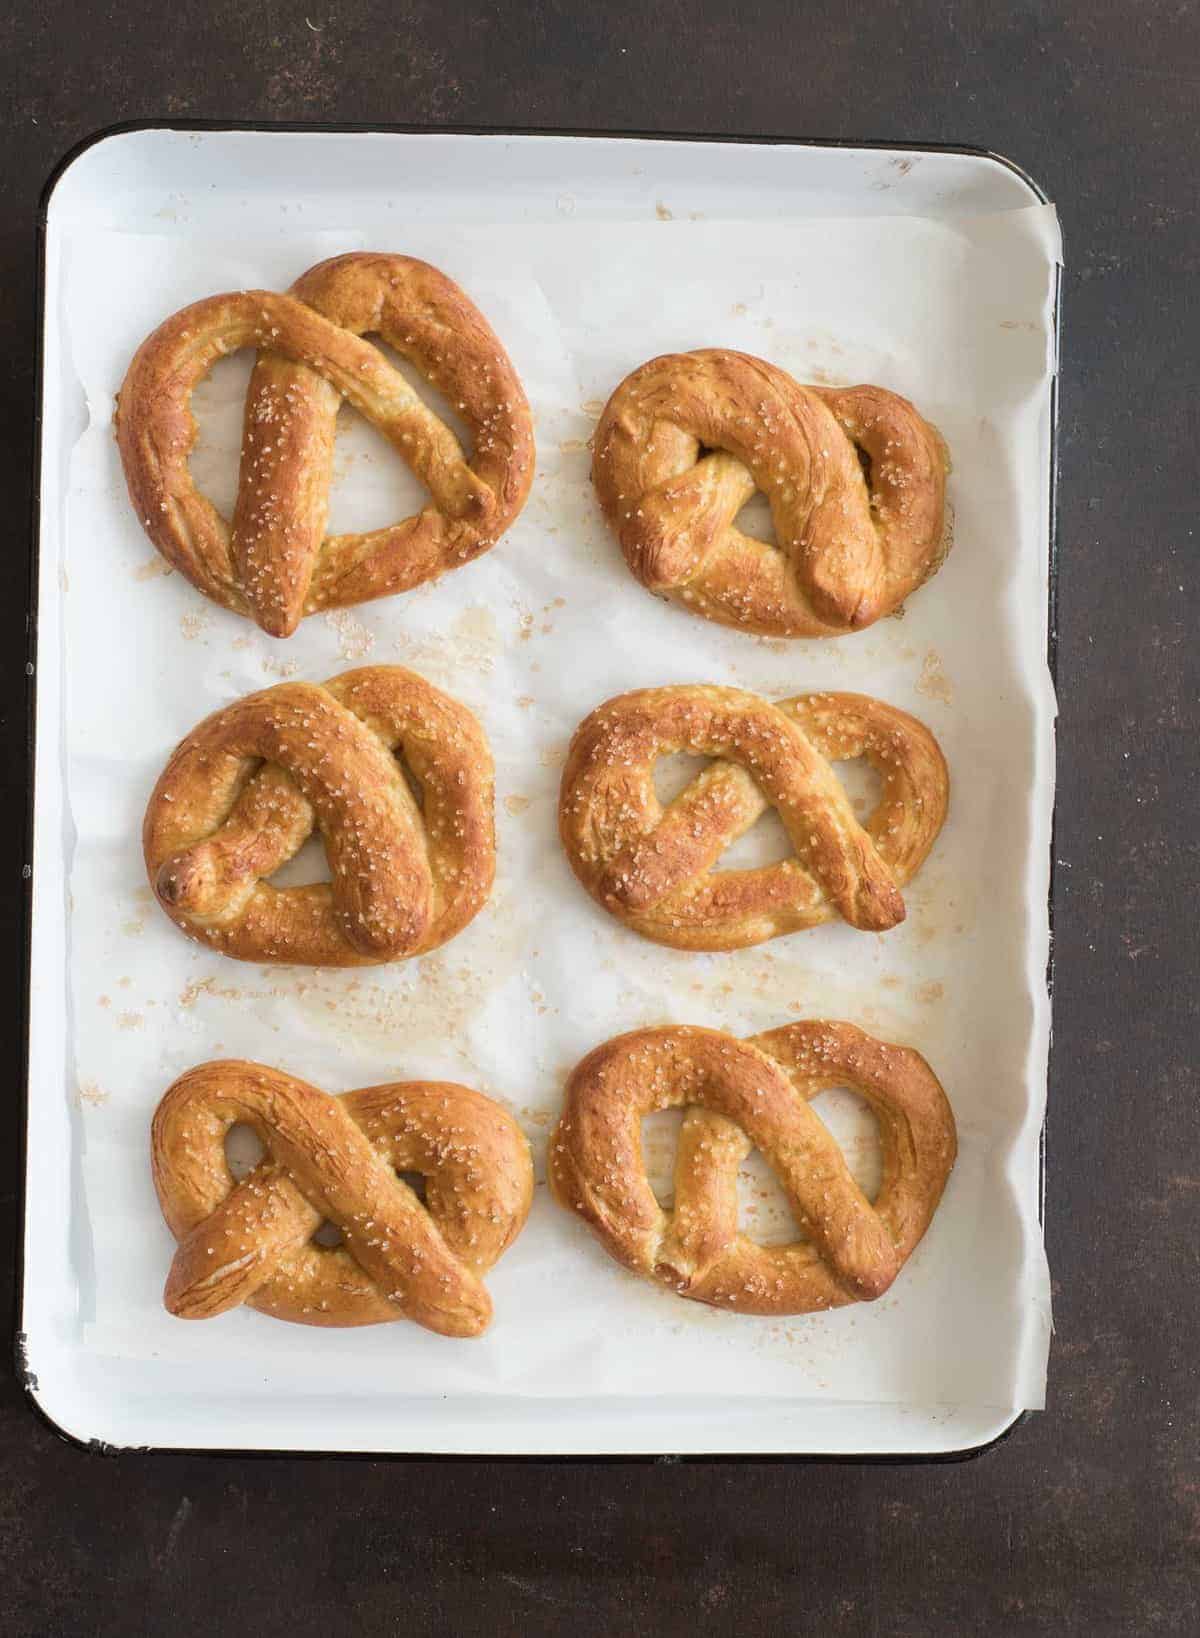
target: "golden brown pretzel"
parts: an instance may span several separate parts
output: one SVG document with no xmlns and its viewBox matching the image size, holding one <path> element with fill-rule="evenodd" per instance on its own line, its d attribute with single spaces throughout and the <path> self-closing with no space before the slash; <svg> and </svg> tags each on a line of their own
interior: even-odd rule
<svg viewBox="0 0 1200 1638">
<path fill-rule="evenodd" d="M 510 1114 L 479 1092 L 452 1083 L 408 1082 L 366 1088 L 335 1097 L 276 1069 L 242 1060 L 201 1064 L 178 1079 L 161 1100 L 152 1122 L 152 1169 L 162 1212 L 178 1243 L 163 1298 L 168 1311 L 183 1318 L 209 1318 L 245 1303 L 277 1318 L 313 1325 L 350 1327 L 407 1318 L 447 1336 L 475 1336 L 487 1328 L 493 1308 L 481 1278 L 520 1232 L 532 1201 L 533 1175 L 527 1142 Z M 225 1135 L 239 1122 L 251 1126 L 268 1152 L 248 1176 L 235 1183 L 225 1156 Z M 324 1219 L 341 1228 L 344 1244 L 331 1248 L 312 1241 Z M 421 1173 L 426 1183 L 425 1204 L 396 1173 Z"/>
<path fill-rule="evenodd" d="M 439 270 L 407 256 L 355 252 L 320 263 L 302 275 L 286 296 L 262 290 L 223 294 L 199 301 L 168 318 L 140 345 L 121 387 L 115 420 L 131 502 L 156 548 L 200 590 L 275 636 L 289 636 L 305 614 L 403 592 L 487 551 L 520 513 L 533 478 L 533 420 L 519 380 L 499 340 L 462 290 Z M 336 419 L 344 399 L 376 425 L 431 493 L 430 505 L 397 525 L 367 533 L 325 537 Z M 221 356 L 247 346 L 259 350 L 246 401 L 239 492 L 231 526 L 196 489 L 187 462 L 197 433 L 190 409 L 191 392 Z M 456 438 L 377 348 L 361 338 L 376 333 L 448 397 L 472 433 L 475 454 L 468 463 Z"/>
<path fill-rule="evenodd" d="M 891 611 L 938 568 L 944 556 L 944 494 L 947 459 L 943 440 L 907 400 L 878 387 L 822 388 L 801 385 L 767 361 L 734 351 L 708 349 L 654 358 L 629 375 L 614 391 L 596 428 L 592 474 L 598 497 L 634 574 L 644 585 L 709 618 L 747 631 L 780 637 L 834 636 L 869 625 Z M 769 497 L 777 546 L 768 545 L 737 530 L 734 519 L 757 490 Z"/>
<path fill-rule="evenodd" d="M 840 917 L 859 929 L 882 931 L 905 919 L 900 889 L 918 870 L 943 824 L 948 802 L 948 771 L 934 736 L 910 715 L 866 696 L 847 693 L 811 693 L 775 703 L 734 688 L 696 685 L 639 690 L 616 697 L 592 712 L 574 733 L 560 790 L 560 834 L 573 871 L 598 903 L 643 936 L 684 950 L 732 950 Z M 791 859 L 756 869 L 715 870 L 719 856 L 771 806 L 775 806 L 796 850 Z M 873 765 L 884 782 L 879 805 L 861 826 L 829 762 L 861 756 Z M 664 809 L 655 792 L 653 770 L 658 757 L 687 751 L 718 759 Z"/>
<path fill-rule="evenodd" d="M 668 1027 L 635 1031 L 602 1044 L 579 1064 L 568 1081 L 563 1114 L 551 1142 L 548 1175 L 554 1198 L 581 1215 L 608 1252 L 625 1266 L 690 1298 L 744 1313 L 792 1315 L 876 1298 L 886 1291 L 925 1232 L 941 1197 L 956 1155 L 955 1123 L 946 1095 L 925 1060 L 915 1050 L 881 1043 L 848 1023 L 799 1022 L 744 1040 L 710 1028 Z M 883 1159 L 882 1183 L 873 1205 L 854 1182 L 835 1141 L 807 1103 L 821 1091 L 842 1085 L 862 1093 L 877 1115 Z M 787 1245 L 760 1246 L 738 1233 L 738 1164 L 757 1146 L 783 1186 L 804 1239 Z M 676 1162 L 674 1206 L 662 1210 L 645 1176 L 640 1121 L 655 1110 L 685 1106 Z"/>
<path fill-rule="evenodd" d="M 151 794 L 143 825 L 144 861 L 162 909 L 190 936 L 236 959 L 329 966 L 377 964 L 427 952 L 459 932 L 486 902 L 494 876 L 493 764 L 482 728 L 466 708 L 401 666 L 377 666 L 344 673 L 321 685 L 290 681 L 245 697 L 205 718 L 177 747 Z M 332 882 L 274 889 L 266 879 L 297 853 L 314 829 L 319 831 L 330 866 Z M 398 758 L 402 755 L 421 788 L 421 805 L 413 798 Z"/>
</svg>

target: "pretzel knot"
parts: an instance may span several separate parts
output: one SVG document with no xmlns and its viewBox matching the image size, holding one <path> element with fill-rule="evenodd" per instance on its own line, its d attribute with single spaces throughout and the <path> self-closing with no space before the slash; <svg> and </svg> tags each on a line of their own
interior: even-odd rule
<svg viewBox="0 0 1200 1638">
<path fill-rule="evenodd" d="M 859 930 L 885 931 L 905 918 L 901 888 L 923 863 L 943 823 L 948 803 L 948 770 L 934 737 L 914 717 L 866 696 L 847 693 L 802 695 L 774 704 L 741 689 L 696 685 L 641 690 L 618 696 L 595 710 L 576 730 L 565 765 L 560 794 L 560 832 L 571 866 L 583 885 L 602 907 L 647 938 L 686 950 L 732 950 L 840 917 Z M 758 869 L 714 869 L 722 853 L 773 806 L 790 836 L 794 857 Z M 882 778 L 882 793 L 874 812 L 860 825 L 830 762 L 864 757 Z M 655 791 L 652 772 L 659 757 L 687 751 L 717 759 L 664 809 Z"/>
<path fill-rule="evenodd" d="M 322 685 L 291 681 L 245 697 L 207 717 L 176 749 L 151 794 L 143 829 L 145 864 L 159 904 L 186 934 L 239 960 L 332 966 L 376 964 L 424 953 L 451 938 L 473 918 L 489 896 L 494 874 L 493 764 L 483 731 L 467 709 L 403 667 L 377 666 L 344 673 Z M 315 829 L 322 837 L 332 880 L 276 889 L 267 879 L 296 854 Z M 420 786 L 420 806 L 406 782 L 401 757 Z"/>
<path fill-rule="evenodd" d="M 557 1201 L 581 1215 L 612 1257 L 630 1269 L 695 1300 L 749 1314 L 799 1314 L 877 1297 L 887 1290 L 932 1220 L 956 1155 L 955 1122 L 944 1092 L 925 1060 L 914 1050 L 882 1043 L 847 1023 L 799 1022 L 742 1041 L 711 1028 L 651 1028 L 617 1037 L 593 1051 L 570 1075 L 562 1118 L 550 1146 L 549 1183 Z M 872 1205 L 851 1177 L 839 1147 L 807 1102 L 824 1090 L 843 1085 L 862 1093 L 877 1116 L 883 1157 L 882 1185 Z M 785 1191 L 803 1238 L 789 1245 L 759 1246 L 738 1232 L 737 1167 L 753 1148 L 759 1148 Z M 647 1180 L 641 1146 L 641 1120 L 658 1109 L 686 1108 L 678 1141 L 673 1209 L 661 1208 Z"/>
<path fill-rule="evenodd" d="M 631 570 L 644 585 L 713 620 L 757 633 L 783 637 L 834 636 L 866 626 L 890 612 L 938 568 L 945 555 L 944 492 L 948 462 L 944 442 L 907 400 L 874 385 L 832 389 L 801 385 L 775 366 L 740 352 L 713 349 L 655 357 L 620 383 L 601 416 L 594 439 L 593 482 Z M 769 499 L 777 546 L 755 539 L 736 528 L 737 513 L 758 490 Z"/>
<path fill-rule="evenodd" d="M 531 1205 L 533 1176 L 528 1144 L 512 1117 L 490 1099 L 459 1084 L 428 1082 L 394 1083 L 331 1096 L 290 1075 L 257 1063 L 233 1060 L 199 1065 L 175 1082 L 160 1102 L 152 1123 L 152 1171 L 164 1218 L 179 1243 L 166 1284 L 164 1306 L 179 1318 L 208 1319 L 243 1303 L 278 1318 L 311 1325 L 355 1326 L 407 1319 L 447 1336 L 476 1336 L 488 1326 L 493 1307 L 481 1279 L 521 1230 Z M 235 1182 L 226 1158 L 225 1136 L 239 1122 L 251 1126 L 267 1154 L 242 1181 Z M 343 1244 L 327 1247 L 312 1239 L 325 1220 L 341 1229 Z M 425 1181 L 425 1203 L 398 1174 L 419 1172 Z"/>
<path fill-rule="evenodd" d="M 520 512 L 532 481 L 534 454 L 531 412 L 512 364 L 484 318 L 456 284 L 433 267 L 405 256 L 354 253 L 323 262 L 304 273 L 286 296 L 259 290 L 219 295 L 195 303 L 168 318 L 139 347 L 120 391 L 115 423 L 131 502 L 156 548 L 203 593 L 279 637 L 291 635 L 304 615 L 405 591 L 487 552 Z M 325 537 L 337 413 L 344 400 L 372 422 L 428 489 L 433 500 L 420 513 L 390 527 L 362 534 Z M 231 526 L 195 488 L 187 463 L 197 432 L 190 408 L 191 392 L 221 356 L 248 346 L 259 350 L 246 401 L 238 495 Z M 377 348 L 361 337 L 376 333 L 447 397 L 470 431 L 475 451 L 468 462 L 456 437 Z"/>
</svg>

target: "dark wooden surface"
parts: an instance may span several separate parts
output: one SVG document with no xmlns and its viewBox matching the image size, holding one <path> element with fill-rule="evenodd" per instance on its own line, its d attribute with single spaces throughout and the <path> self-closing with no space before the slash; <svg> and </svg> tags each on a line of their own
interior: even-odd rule
<svg viewBox="0 0 1200 1638">
<path fill-rule="evenodd" d="M 15 977 L 25 779 L 23 646 L 34 351 L 35 214 L 42 181 L 71 144 L 110 122 L 157 116 L 535 125 L 937 141 L 991 146 L 1027 167 L 1060 205 L 1068 255 L 1061 448 L 1057 980 L 1047 1227 L 1057 1306 L 1048 1409 L 968 1465 L 366 1463 L 91 1455 L 63 1443 L 35 1418 L 0 1360 L 0 1629 L 9 1634 L 211 1634 L 233 1624 L 258 1633 L 735 1634 L 1196 1633 L 1200 1538 L 1197 1069 L 1197 310 L 1196 131 L 1200 28 L 1195 1 L 878 0 L 871 6 L 659 0 L 659 4 L 453 4 L 453 0 L 326 3 L 47 4 L 10 8 L 0 24 L 4 141 L 0 157 L 0 377 L 10 538 L 0 563 L 6 641 L 0 646 L 8 956 Z M 18 1193 L 16 1086 L 0 1118 L 0 1278 L 8 1288 Z"/>
</svg>

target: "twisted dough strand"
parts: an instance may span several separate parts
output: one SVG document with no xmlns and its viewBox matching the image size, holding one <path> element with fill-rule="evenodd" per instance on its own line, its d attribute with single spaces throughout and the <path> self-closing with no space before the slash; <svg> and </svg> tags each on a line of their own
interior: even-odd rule
<svg viewBox="0 0 1200 1638">
<path fill-rule="evenodd" d="M 949 784 L 945 762 L 933 736 L 911 716 L 866 696 L 846 693 L 801 695 L 775 704 L 739 689 L 696 685 L 640 690 L 618 696 L 593 711 L 575 732 L 564 767 L 559 805 L 560 835 L 577 878 L 601 906 L 647 938 L 687 950 L 737 949 L 839 917 L 857 928 L 881 932 L 905 919 L 901 888 L 923 863 L 945 818 Z M 759 869 L 717 870 L 719 856 L 771 806 L 776 808 L 792 842 L 794 857 Z M 882 777 L 881 800 L 863 825 L 859 823 L 829 763 L 864 755 Z M 664 809 L 654 789 L 653 770 L 658 757 L 687 751 L 717 759 Z"/>
<path fill-rule="evenodd" d="M 742 1041 L 718 1030 L 682 1026 L 640 1030 L 610 1040 L 590 1053 L 569 1076 L 561 1120 L 551 1142 L 547 1177 L 556 1200 L 581 1216 L 610 1255 L 626 1267 L 686 1297 L 743 1313 L 791 1315 L 874 1299 L 886 1291 L 929 1226 L 956 1156 L 955 1123 L 945 1092 L 919 1052 L 879 1042 L 848 1023 L 799 1022 Z M 835 1141 L 807 1103 L 821 1091 L 849 1085 L 868 1100 L 879 1121 L 884 1170 L 878 1196 L 870 1203 L 853 1180 Z M 786 1192 L 802 1238 L 784 1246 L 759 1246 L 738 1232 L 737 1166 L 757 1146 Z M 647 1114 L 673 1106 L 686 1109 L 676 1160 L 674 1207 L 665 1212 L 650 1187 L 641 1150 L 641 1122 Z"/>
<path fill-rule="evenodd" d="M 742 352 L 708 349 L 658 357 L 636 369 L 614 391 L 596 429 L 592 470 L 593 486 L 632 572 L 644 585 L 713 620 L 754 633 L 783 637 L 835 636 L 864 627 L 891 611 L 938 568 L 945 554 L 945 479 L 948 463 L 944 441 L 907 400 L 874 386 L 830 389 L 802 386 L 777 367 Z M 754 539 L 735 527 L 736 515 L 757 490 L 770 500 L 777 547 Z"/>
<path fill-rule="evenodd" d="M 304 615 L 405 591 L 485 553 L 514 521 L 528 494 L 535 464 L 531 412 L 512 364 L 487 322 L 456 284 L 430 265 L 405 256 L 355 252 L 319 264 L 302 275 L 287 295 L 255 290 L 199 300 L 166 320 L 140 345 L 120 390 L 115 423 L 131 502 L 157 550 L 206 595 L 278 636 L 291 635 Z M 430 491 L 431 501 L 417 514 L 383 530 L 329 537 L 325 534 L 337 413 L 344 400 L 370 420 Z M 197 434 L 190 407 L 192 390 L 222 356 L 247 346 L 259 350 L 246 401 L 238 496 L 231 525 L 196 488 L 187 463 Z M 470 431 L 475 450 L 468 461 L 457 438 L 364 334 L 377 334 L 447 396 Z"/>
<path fill-rule="evenodd" d="M 237 959 L 340 967 L 385 962 L 427 952 L 461 931 L 486 901 L 494 876 L 493 772 L 491 754 L 481 728 L 469 711 L 413 673 L 392 665 L 346 672 L 323 685 L 289 682 L 246 697 L 206 718 L 177 748 L 151 794 L 142 831 L 147 871 L 160 905 L 185 933 Z M 285 888 L 274 888 L 266 878 L 297 853 L 314 829 L 322 836 L 332 881 Z M 419 808 L 397 759 L 401 753 L 421 787 Z"/>
<path fill-rule="evenodd" d="M 532 1202 L 533 1176 L 527 1142 L 511 1117 L 488 1098 L 456 1083 L 396 1082 L 333 1097 L 290 1075 L 261 1064 L 234 1059 L 203 1064 L 181 1076 L 164 1095 L 152 1122 L 152 1171 L 164 1217 L 179 1243 L 163 1294 L 168 1310 L 182 1318 L 210 1318 L 244 1303 L 281 1319 L 322 1326 L 365 1325 L 405 1318 L 448 1336 L 475 1336 L 487 1327 L 493 1308 L 481 1278 L 518 1234 Z M 238 1123 L 252 1126 L 267 1154 L 241 1182 L 234 1182 L 225 1155 L 225 1136 Z M 339 1247 L 319 1246 L 311 1237 L 326 1218 L 337 1224 L 345 1239 Z M 396 1173 L 419 1172 L 427 1180 L 424 1204 Z"/>
</svg>

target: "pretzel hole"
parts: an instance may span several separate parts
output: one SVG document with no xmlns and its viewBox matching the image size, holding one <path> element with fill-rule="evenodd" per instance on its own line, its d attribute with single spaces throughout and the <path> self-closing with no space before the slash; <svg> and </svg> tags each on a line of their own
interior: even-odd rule
<svg viewBox="0 0 1200 1638">
<path fill-rule="evenodd" d="M 775 531 L 773 517 L 767 496 L 762 491 L 756 491 L 734 517 L 733 527 L 743 534 L 771 546 L 779 547 Z"/>
<path fill-rule="evenodd" d="M 415 365 L 394 349 L 377 334 L 372 333 L 363 337 L 382 354 L 385 359 L 405 380 L 431 411 L 446 425 L 456 438 L 468 463 L 473 459 L 474 451 L 473 436 L 470 428 L 458 409 L 457 402 L 446 396 L 437 385 L 427 379 Z"/>
<path fill-rule="evenodd" d="M 189 458 L 189 470 L 197 489 L 208 498 L 221 516 L 227 520 L 232 518 L 236 500 L 243 429 L 244 402 L 255 357 L 253 350 L 245 349 L 219 359 L 191 394 L 191 410 L 196 426 L 196 437 Z"/>
<path fill-rule="evenodd" d="M 421 511 L 431 502 L 430 492 L 402 458 L 402 452 L 350 403 L 343 400 L 338 415 L 327 528 L 330 534 L 362 533 L 390 526 Z M 445 396 L 427 381 L 416 368 L 374 333 L 363 337 L 408 384 L 434 414 L 454 433 L 468 463 L 472 457 L 471 432 Z"/>
<path fill-rule="evenodd" d="M 338 413 L 328 526 L 331 534 L 367 532 L 394 524 L 423 510 L 432 500 L 428 488 L 402 458 L 402 450 L 388 440 L 374 425 L 348 402 L 343 402 Z M 407 360 L 374 333 L 363 337 L 407 383 L 438 419 L 453 432 L 468 463 L 473 456 L 470 431 L 448 399 Z"/>
<path fill-rule="evenodd" d="M 264 1145 L 252 1126 L 242 1121 L 231 1126 L 226 1133 L 224 1145 L 226 1161 L 231 1175 L 235 1182 L 240 1182 L 261 1162 L 266 1152 Z"/>
<path fill-rule="evenodd" d="M 427 1180 L 423 1173 L 413 1171 L 398 1171 L 397 1175 L 413 1192 L 424 1206 L 427 1200 Z"/>
<path fill-rule="evenodd" d="M 754 1148 L 740 1164 L 737 1176 L 738 1214 L 738 1232 L 757 1244 L 767 1246 L 794 1243 L 805 1240 L 806 1235 L 796 1220 L 787 1196 L 773 1171 L 760 1151 Z"/>
<path fill-rule="evenodd" d="M 882 1181 L 883 1161 L 878 1120 L 869 1102 L 860 1094 L 849 1088 L 835 1088 L 823 1092 L 811 1100 L 810 1107 L 833 1136 L 842 1152 L 851 1175 L 868 1200 L 874 1201 Z"/>
<path fill-rule="evenodd" d="M 299 887 L 330 881 L 330 871 L 324 846 L 319 834 L 314 832 L 291 859 L 284 862 L 269 878 L 270 887 L 278 889 Z"/>
<path fill-rule="evenodd" d="M 401 773 L 418 809 L 423 813 L 425 805 L 425 792 L 423 784 L 410 765 L 401 747 L 396 750 L 394 754 Z"/>
<path fill-rule="evenodd" d="M 717 863 L 718 869 L 758 869 L 793 858 L 795 851 L 792 841 L 775 808 L 768 808 L 745 833 L 733 840 L 721 855 Z"/>
<path fill-rule="evenodd" d="M 344 1234 L 340 1227 L 330 1220 L 324 1220 L 311 1237 L 311 1242 L 327 1249 L 332 1249 L 344 1244 Z"/>
<path fill-rule="evenodd" d="M 643 1117 L 641 1125 L 641 1138 L 643 1166 L 650 1187 L 660 1207 L 665 1211 L 673 1209 L 675 1189 L 675 1167 L 680 1131 L 684 1115 L 684 1109 L 675 1108 L 656 1111 Z"/>
<path fill-rule="evenodd" d="M 393 525 L 422 511 L 431 501 L 430 491 L 401 458 L 397 450 L 369 420 L 345 400 L 338 410 L 326 529 L 330 535 L 365 533 Z"/>
<path fill-rule="evenodd" d="M 748 831 L 731 842 L 719 859 L 720 869 L 756 869 L 788 859 L 795 853 L 792 842 L 776 811 L 769 807 Z M 711 759 L 689 753 L 673 753 L 658 758 L 652 771 L 654 789 L 661 805 L 666 806 L 680 795 L 709 764 Z"/>
<path fill-rule="evenodd" d="M 652 772 L 654 788 L 660 803 L 665 807 L 682 793 L 708 765 L 710 759 L 688 753 L 676 753 L 660 757 L 655 763 Z"/>
<path fill-rule="evenodd" d="M 831 764 L 845 790 L 853 811 L 860 819 L 872 813 L 882 800 L 883 790 L 883 780 L 876 767 L 864 756 L 836 761 Z"/>
<path fill-rule="evenodd" d="M 854 442 L 854 447 L 871 502 L 874 504 L 873 475 L 873 460 L 869 452 L 860 444 Z"/>
</svg>

